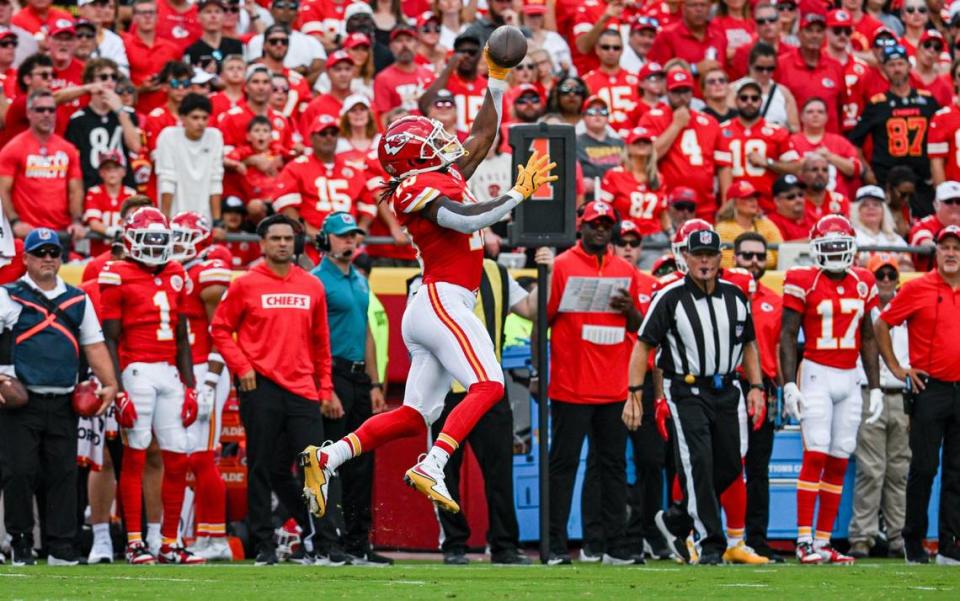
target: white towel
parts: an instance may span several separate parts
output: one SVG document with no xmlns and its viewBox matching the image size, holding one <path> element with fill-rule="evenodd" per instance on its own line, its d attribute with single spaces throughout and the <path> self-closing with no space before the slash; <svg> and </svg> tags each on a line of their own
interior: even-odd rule
<svg viewBox="0 0 960 601">
<path fill-rule="evenodd" d="M 15 241 L 12 228 L 4 213 L 0 210 L 0 266 L 8 264 L 15 256 Z"/>
</svg>

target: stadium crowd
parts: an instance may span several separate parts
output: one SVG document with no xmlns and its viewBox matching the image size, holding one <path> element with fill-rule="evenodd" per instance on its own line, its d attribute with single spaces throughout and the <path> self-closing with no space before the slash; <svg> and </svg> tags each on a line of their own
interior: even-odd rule
<svg viewBox="0 0 960 601">
<path fill-rule="evenodd" d="M 636 332 L 659 278 L 686 268 L 681 250 L 700 219 L 725 243 L 721 265 L 745 277 L 755 313 L 771 313 L 767 329 L 756 326 L 765 390 L 773 403 L 785 379 L 778 366 L 780 295 L 759 283 L 765 271 L 788 267 L 777 256 L 792 243 L 807 243 L 820 219 L 836 214 L 849 220 L 858 251 L 852 263 L 874 275 L 879 293 L 872 319 L 895 297 L 903 273 L 945 269 L 938 245 L 951 245 L 960 224 L 960 1 L 661 0 L 196 0 L 0 0 L 0 283 L 26 282 L 40 323 L 68 325 L 43 343 L 109 351 L 86 359 L 102 385 L 100 414 L 81 418 L 79 498 L 70 503 L 48 482 L 57 459 L 32 457 L 55 447 L 0 441 L 0 471 L 9 543 L 0 546 L 15 564 L 33 563 L 35 545 L 56 563 L 113 561 L 111 522 L 119 514 L 127 561 L 193 563 L 235 557 L 226 540 L 225 491 L 218 465 L 230 444 L 218 444 L 234 367 L 245 425 L 269 451 L 285 433 L 282 421 L 302 410 L 284 396 L 283 379 L 230 346 L 242 309 L 218 307 L 236 269 L 261 278 L 286 278 L 286 227 L 308 241 L 303 250 L 325 288 L 330 324 L 309 323 L 320 391 L 296 394 L 323 404 L 315 418 L 327 432 L 348 431 L 384 406 L 382 345 L 357 305 L 375 301 L 364 280 L 372 267 L 417 266 L 416 251 L 381 192 L 388 177 L 376 157 L 382 131 L 407 114 L 436 119 L 447 133 L 465 139 L 487 91 L 484 46 L 497 26 L 517 25 L 527 38 L 528 54 L 510 71 L 499 139 L 467 185 L 477 201 L 491 200 L 514 185 L 507 131 L 515 124 L 566 124 L 576 127 L 576 196 L 592 246 L 579 255 L 538 253 L 538 260 L 575 273 L 578 262 L 614 253 L 642 275 L 636 297 L 617 308 Z M 603 442 L 586 475 L 604 499 L 584 497 L 584 561 L 630 564 L 679 554 L 656 523 L 664 467 L 674 471 L 666 409 L 649 391 L 639 435 L 618 421 L 624 399 L 596 398 L 616 406 L 591 417 Z M 911 521 L 908 495 L 927 508 L 932 450 L 915 469 L 903 406 L 903 375 L 881 360 L 884 419 L 861 426 L 856 452 L 858 466 L 849 557 L 831 549 L 836 563 L 885 550 L 920 562 L 924 522 Z M 292 561 L 333 564 L 389 562 L 369 547 L 371 465 L 354 468 L 343 482 L 343 511 L 316 523 L 296 500 L 289 452 L 280 464 L 251 457 L 251 531 L 258 562 L 276 562 L 272 519 L 284 515 L 281 542 L 300 532 L 304 542 L 287 551 Z M 744 490 L 724 491 L 729 561 L 760 563 L 781 560 L 766 540 L 769 458 L 775 418 L 772 410 L 746 456 Z M 118 390 L 137 380 L 137 368 L 155 380 L 157 421 L 166 402 L 186 408 L 166 434 Z M 564 544 L 577 448 L 567 446 L 550 457 L 563 507 L 550 517 L 555 541 Z M 62 281 L 50 276 L 67 263 L 86 264 L 78 298 L 96 307 L 104 332 L 95 335 L 84 311 L 73 316 L 60 301 Z M 158 345 L 131 338 L 137 311 L 167 311 L 173 297 L 189 320 L 158 334 Z M 242 404 L 268 373 L 288 417 L 267 417 Z M 814 503 L 840 503 L 835 472 L 810 482 Z M 484 250 L 492 260 L 509 250 L 505 222 L 483 232 Z M 47 394 L 64 400 L 74 386 L 59 381 L 28 386 L 31 408 Z M 957 479 L 956 421 L 945 432 L 944 464 Z M 622 462 L 628 435 L 634 442 L 638 481 L 627 488 Z M 960 531 L 940 537 L 941 555 L 960 564 Z M 63 434 L 49 415 L 41 426 L 18 424 L 38 440 Z M 125 257 L 160 267 L 154 284 L 134 273 Z M 41 538 L 22 496 L 32 488 L 39 496 Z M 906 332 L 893 327 L 892 348 L 905 367 L 908 357 Z M 5 329 L 22 334 L 27 313 L 0 312 Z M 599 375 L 584 373 L 561 392 L 576 397 Z M 522 563 L 514 533 L 499 556 L 503 563 Z M 447 563 L 464 563 L 465 546 L 445 546 Z M 831 530 L 821 519 L 816 526 L 817 549 Z M 567 396 L 568 422 L 578 422 L 577 401 Z M 188 472 L 194 484 L 181 520 Z M 554 563 L 568 563 L 567 549 L 557 547 Z M 0 423 L 12 423 L 15 408 L 4 407 Z M 21 294 L 8 287 L 0 309 Z M 595 439 L 582 422 L 574 435 Z M 564 291 L 555 277 L 550 303 Z M 93 536 L 80 543 L 84 521 Z M 282 507 L 271 509 L 270 488 Z"/>
</svg>

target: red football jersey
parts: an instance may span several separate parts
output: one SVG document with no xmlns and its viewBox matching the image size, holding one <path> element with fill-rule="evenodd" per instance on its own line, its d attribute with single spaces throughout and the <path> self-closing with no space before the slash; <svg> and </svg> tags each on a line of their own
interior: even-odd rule
<svg viewBox="0 0 960 601">
<path fill-rule="evenodd" d="M 573 39 L 568 39 L 574 65 L 579 73 L 586 73 L 599 67 L 599 60 L 593 48 L 586 53 L 581 53 L 575 43 L 576 38 L 590 31 L 602 18 L 607 8 L 607 3 L 603 0 L 584 0 L 577 8 L 573 20 Z M 619 18 L 607 20 L 606 29 L 612 29 L 622 33 L 624 40 L 628 32 L 623 30 L 629 27 L 630 22 L 637 9 L 636 5 L 628 4 L 624 9 Z"/>
<path fill-rule="evenodd" d="M 722 132 L 724 143 L 729 149 L 731 172 L 734 181 L 743 180 L 750 182 L 759 194 L 760 208 L 767 213 L 775 212 L 772 194 L 772 187 L 778 176 L 775 172 L 765 166 L 757 167 L 749 162 L 748 156 L 756 151 L 764 160 L 769 159 L 784 162 L 791 162 L 799 159 L 799 155 L 791 143 L 789 130 L 774 124 L 767 124 L 762 118 L 750 127 L 745 127 L 738 118 L 734 118 L 722 125 Z"/>
<path fill-rule="evenodd" d="M 811 201 L 808 195 L 805 199 L 805 219 L 811 223 L 815 223 L 824 216 L 830 214 L 838 214 L 848 218 L 850 217 L 850 204 L 848 198 L 842 194 L 828 190 L 822 203 L 818 206 Z"/>
<path fill-rule="evenodd" d="M 158 137 L 165 128 L 178 125 L 180 122 L 178 116 L 174 114 L 170 111 L 168 106 L 165 104 L 152 110 L 147 116 L 143 124 L 143 131 L 146 141 L 147 150 L 152 159 L 156 146 Z"/>
<path fill-rule="evenodd" d="M 367 185 L 367 177 L 354 167 L 349 166 L 342 157 L 336 156 L 334 163 L 326 164 L 311 155 L 300 157 L 286 165 L 280 175 L 275 199 L 273 205 L 278 212 L 288 207 L 296 208 L 305 222 L 313 227 L 320 228 L 327 215 L 336 211 L 345 211 L 357 216 L 361 213 L 376 217 L 376 200 Z"/>
<path fill-rule="evenodd" d="M 157 37 L 171 40 L 179 46 L 182 52 L 202 35 L 202 30 L 198 17 L 198 9 L 197 4 L 188 5 L 187 9 L 182 12 L 172 7 L 167 0 L 157 0 L 157 20 L 156 31 Z"/>
<path fill-rule="evenodd" d="M 679 134 L 668 152 L 659 159 L 659 167 L 666 190 L 679 186 L 687 186 L 697 191 L 699 198 L 696 216 L 710 222 L 714 221 L 717 207 L 714 191 L 714 176 L 717 164 L 724 165 L 730 163 L 730 153 L 723 140 L 720 126 L 714 118 L 706 114 L 691 110 L 691 118 L 686 128 Z M 655 135 L 659 135 L 671 125 L 673 118 L 673 110 L 665 104 L 651 109 L 641 119 L 639 125 L 648 129 Z"/>
<path fill-rule="evenodd" d="M 211 338 L 209 332 L 209 321 L 206 310 L 206 306 L 201 296 L 202 291 L 211 286 L 218 285 L 229 287 L 232 277 L 230 266 L 218 259 L 209 260 L 195 260 L 183 266 L 187 272 L 186 289 L 181 314 L 187 318 L 189 327 L 193 364 L 206 363 L 211 347 Z"/>
<path fill-rule="evenodd" d="M 928 133 L 928 158 L 943 158 L 946 180 L 960 181 L 960 108 L 954 103 L 939 110 L 930 122 Z"/>
<path fill-rule="evenodd" d="M 833 279 L 823 270 L 817 267 L 792 267 L 785 274 L 783 308 L 794 310 L 802 315 L 802 327 L 805 341 L 804 358 L 820 364 L 840 369 L 852 369 L 856 367 L 861 343 L 861 324 L 863 317 L 878 305 L 878 294 L 874 275 L 866 269 L 855 267 L 850 268 L 839 281 Z"/>
<path fill-rule="evenodd" d="M 215 122 L 219 115 L 228 111 L 238 105 L 243 99 L 241 98 L 235 101 L 228 96 L 224 90 L 210 95 L 209 98 L 212 108 L 211 121 Z"/>
<path fill-rule="evenodd" d="M 247 126 L 256 114 L 243 102 L 218 116 L 216 127 L 221 130 L 224 142 L 225 152 L 229 152 L 235 147 L 242 145 L 246 142 Z M 287 154 L 293 146 L 293 131 L 288 120 L 280 113 L 271 108 L 267 107 L 265 116 L 270 120 L 272 127 L 271 137 L 277 150 Z"/>
<path fill-rule="evenodd" d="M 912 227 L 908 236 L 908 241 L 911 246 L 918 246 L 935 241 L 936 234 L 944 227 L 941 221 L 937 218 L 936 213 L 925 217 L 917 221 Z M 931 255 L 914 255 L 913 260 L 917 271 L 927 271 L 931 269 L 934 264 L 933 259 Z"/>
<path fill-rule="evenodd" d="M 765 377 L 775 381 L 777 376 L 779 363 L 777 350 L 779 346 L 783 301 L 781 296 L 766 286 L 758 284 L 756 293 L 751 300 L 751 311 L 753 319 L 762 372 Z"/>
<path fill-rule="evenodd" d="M 418 251 L 418 257 L 422 265 L 423 283 L 445 282 L 458 285 L 470 290 L 479 289 L 482 274 L 483 238 L 480 231 L 464 234 L 435 224 L 419 214 L 420 210 L 442 195 L 454 202 L 468 204 L 478 202 L 468 189 L 461 173 L 455 165 L 451 165 L 448 172 L 443 173 L 436 171 L 424 173 L 404 179 L 392 196 L 392 204 L 400 224 L 405 227 Z"/>
<path fill-rule="evenodd" d="M 111 195 L 103 185 L 96 185 L 87 190 L 84 203 L 83 221 L 86 225 L 95 220 L 102 222 L 105 227 L 121 226 L 122 222 L 120 215 L 120 210 L 123 202 L 128 198 L 136 194 L 136 190 L 126 186 L 121 186 L 116 196 Z M 110 249 L 110 244 L 101 240 L 92 240 L 90 254 L 96 256 Z"/>
<path fill-rule="evenodd" d="M 119 355 L 121 369 L 134 362 L 176 364 L 177 345 L 176 333 L 179 317 L 182 312 L 186 297 L 186 273 L 179 263 L 171 262 L 160 268 L 145 266 L 130 260 L 108 262 L 98 276 L 103 313 L 101 320 L 120 320 L 122 328 Z"/>
<path fill-rule="evenodd" d="M 615 131 L 628 130 L 635 126 L 636 121 L 631 122 L 630 118 L 640 102 L 639 83 L 637 76 L 623 69 L 618 68 L 615 74 L 611 74 L 597 69 L 585 75 L 584 80 L 591 95 L 596 95 L 602 98 L 607 104 L 609 112 L 609 124 Z"/>
<path fill-rule="evenodd" d="M 820 140 L 816 142 L 811 141 L 803 132 L 797 132 L 790 137 L 790 141 L 800 158 L 821 148 L 825 148 L 833 153 L 853 161 L 855 173 L 859 174 L 862 169 L 857 148 L 841 135 L 825 132 Z M 834 165 L 828 164 L 829 175 L 828 190 L 836 191 L 848 197 L 853 197 L 860 185 L 860 179 L 858 175 L 848 178 L 839 172 Z"/>
<path fill-rule="evenodd" d="M 235 270 L 245 270 L 254 262 L 262 257 L 262 251 L 258 242 L 226 242 L 225 245 L 232 255 L 232 263 L 231 267 Z"/>
<path fill-rule="evenodd" d="M 374 101 L 373 108 L 376 113 L 381 115 L 397 107 L 403 107 L 412 111 L 417 111 L 417 102 L 419 98 L 435 79 L 435 74 L 428 68 L 417 65 L 413 72 L 407 72 L 400 69 L 394 64 L 380 71 L 374 78 Z"/>
<path fill-rule="evenodd" d="M 183 55 L 183 48 L 168 39 L 157 35 L 152 45 L 148 46 L 137 34 L 131 31 L 122 35 L 125 48 L 129 63 L 130 79 L 135 86 L 142 86 L 151 78 L 159 74 L 167 62 L 180 60 Z M 166 93 L 161 90 L 140 93 L 138 97 L 137 110 L 144 112 L 148 112 L 166 103 Z"/>
<path fill-rule="evenodd" d="M 479 77 L 472 81 L 463 80 L 455 70 L 449 77 L 446 89 L 453 94 L 457 113 L 457 120 L 456 129 L 462 131 L 469 131 L 484 101 L 486 94 L 486 81 Z"/>
<path fill-rule="evenodd" d="M 632 172 L 625 169 L 620 165 L 609 170 L 604 174 L 601 184 L 602 193 L 600 198 L 614 206 L 622 218 L 628 218 L 634 222 L 643 237 L 662 231 L 661 222 L 661 215 L 667 208 L 666 197 L 661 190 L 650 190 L 645 183 L 638 182 Z"/>
</svg>

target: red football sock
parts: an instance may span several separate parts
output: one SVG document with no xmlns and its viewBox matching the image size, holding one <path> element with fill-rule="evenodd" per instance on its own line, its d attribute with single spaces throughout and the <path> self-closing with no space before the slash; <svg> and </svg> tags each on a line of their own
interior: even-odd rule
<svg viewBox="0 0 960 601">
<path fill-rule="evenodd" d="M 123 517 L 127 531 L 129 543 L 142 541 L 142 477 L 146 459 L 146 450 L 129 448 L 125 446 L 123 452 L 120 476 L 118 484 Z"/>
<path fill-rule="evenodd" d="M 678 503 L 682 501 L 684 497 L 683 490 L 681 486 L 679 476 L 675 474 L 672 484 L 671 489 L 671 494 L 673 501 Z"/>
<path fill-rule="evenodd" d="M 819 541 L 829 541 L 838 510 L 842 494 L 844 478 L 847 470 L 848 458 L 827 457 L 819 487 L 819 508 L 816 527 L 815 539 Z"/>
<path fill-rule="evenodd" d="M 167 451 L 162 451 L 164 469 L 161 490 L 161 495 L 163 507 L 163 516 L 161 526 L 162 545 L 175 545 L 178 540 L 180 515 L 185 493 L 186 481 L 186 475 L 189 465 L 188 456 L 184 454 Z"/>
<path fill-rule="evenodd" d="M 196 536 L 225 536 L 226 489 L 216 465 L 213 451 L 204 451 L 189 455 L 189 466 L 195 477 L 195 509 Z"/>
<path fill-rule="evenodd" d="M 811 539 L 812 531 L 813 517 L 822 474 L 827 460 L 827 455 L 822 452 L 804 450 L 801 469 L 797 482 L 797 513 L 798 539 Z"/>
<path fill-rule="evenodd" d="M 456 450 L 461 441 L 465 439 L 480 418 L 504 397 L 504 385 L 494 380 L 474 383 L 469 389 L 464 399 L 451 411 L 446 420 L 443 428 L 434 445 L 450 454 Z"/>
<path fill-rule="evenodd" d="M 354 457 L 363 452 L 369 452 L 385 443 L 397 439 L 426 433 L 426 424 L 422 415 L 411 407 L 404 405 L 388 412 L 372 416 L 368 419 L 352 434 L 348 435 L 342 439 L 351 447 Z"/>
<path fill-rule="evenodd" d="M 726 516 L 727 530 L 727 536 L 731 538 L 743 538 L 745 529 L 746 497 L 746 491 L 745 482 L 742 473 L 720 494 L 720 501 Z"/>
</svg>

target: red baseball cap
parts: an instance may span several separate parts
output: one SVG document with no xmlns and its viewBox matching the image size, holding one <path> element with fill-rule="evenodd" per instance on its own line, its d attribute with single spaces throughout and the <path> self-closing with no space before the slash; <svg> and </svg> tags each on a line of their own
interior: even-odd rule
<svg viewBox="0 0 960 601">
<path fill-rule="evenodd" d="M 339 129 L 339 123 L 337 119 L 331 115 L 324 113 L 318 116 L 309 130 L 308 134 L 312 134 L 320 132 L 331 127 Z"/>
<path fill-rule="evenodd" d="M 344 50 L 338 50 L 328 55 L 326 62 L 326 68 L 329 69 L 342 62 L 348 62 L 352 64 L 354 63 L 350 55 Z"/>
<path fill-rule="evenodd" d="M 525 0 L 522 10 L 524 14 L 531 15 L 541 15 L 545 14 L 547 9 L 545 0 Z"/>
<path fill-rule="evenodd" d="M 542 93 L 540 88 L 533 84 L 528 83 L 524 83 L 516 87 L 516 91 L 514 93 L 514 100 L 515 100 L 526 94 L 532 93 L 536 94 L 543 102 L 544 97 Z"/>
<path fill-rule="evenodd" d="M 112 162 L 122 167 L 124 163 L 121 153 L 117 150 L 109 150 L 104 152 L 100 152 L 98 155 L 98 164 L 101 168 L 106 162 Z"/>
<path fill-rule="evenodd" d="M 955 237 L 960 242 L 960 226 L 954 225 L 944 226 L 938 233 L 937 236 L 937 243 L 943 242 L 946 238 L 951 236 Z"/>
<path fill-rule="evenodd" d="M 680 202 L 689 202 L 698 203 L 698 197 L 697 193 L 694 189 L 683 186 L 676 187 L 670 192 L 669 199 L 669 203 Z"/>
<path fill-rule="evenodd" d="M 828 13 L 826 20 L 826 25 L 829 27 L 853 27 L 853 22 L 850 13 L 845 10 L 839 9 L 837 10 L 833 10 Z"/>
<path fill-rule="evenodd" d="M 72 35 L 76 34 L 74 22 L 66 19 L 59 19 L 48 29 L 48 37 L 51 38 L 63 33 L 68 33 Z"/>
<path fill-rule="evenodd" d="M 934 29 L 928 29 L 923 32 L 920 38 L 918 43 L 918 47 L 923 45 L 926 42 L 932 40 L 939 42 L 941 45 L 941 47 L 945 47 L 946 44 L 943 36 L 938 30 Z"/>
<path fill-rule="evenodd" d="M 631 144 L 645 140 L 651 142 L 655 141 L 655 137 L 651 131 L 643 127 L 638 126 L 630 130 L 627 135 L 625 141 L 627 144 Z"/>
<path fill-rule="evenodd" d="M 432 21 L 439 23 L 439 19 L 433 12 L 429 11 L 425 11 L 418 16 L 416 21 L 416 25 L 417 29 L 421 28 L 427 23 Z"/>
<path fill-rule="evenodd" d="M 642 81 L 653 75 L 664 75 L 665 72 L 662 64 L 654 61 L 647 61 L 641 68 L 638 74 L 638 78 Z"/>
<path fill-rule="evenodd" d="M 402 35 L 408 35 L 415 38 L 417 37 L 417 31 L 411 26 L 405 22 L 401 22 L 391 30 L 389 37 L 390 42 Z"/>
<path fill-rule="evenodd" d="M 875 45 L 878 38 L 884 35 L 891 37 L 896 41 L 897 40 L 897 36 L 895 32 L 889 28 L 885 26 L 881 26 L 874 30 L 871 36 L 871 45 Z"/>
<path fill-rule="evenodd" d="M 592 105 L 595 104 L 602 104 L 605 108 L 609 108 L 607 102 L 601 96 L 597 95 L 593 95 L 585 99 L 587 100 L 583 103 L 582 110 L 584 111 Z"/>
<path fill-rule="evenodd" d="M 671 71 L 667 75 L 667 90 L 672 91 L 676 89 L 686 88 L 693 89 L 694 87 L 694 81 L 692 75 L 684 69 L 676 69 Z"/>
<path fill-rule="evenodd" d="M 740 199 L 758 195 L 759 194 L 755 187 L 747 180 L 738 180 L 731 184 L 727 191 L 727 199 Z"/>
<path fill-rule="evenodd" d="M 644 15 L 637 15 L 631 23 L 631 31 L 636 31 L 651 30 L 655 32 L 659 31 L 660 27 L 660 22 L 656 18 Z"/>
<path fill-rule="evenodd" d="M 4 39 L 8 37 L 14 37 L 14 38 L 18 37 L 15 31 L 6 27 L 0 26 L 0 40 Z"/>
<path fill-rule="evenodd" d="M 601 219 L 607 219 L 613 222 L 617 221 L 613 206 L 601 200 L 596 200 L 589 203 L 584 207 L 584 211 L 581 219 L 581 223 L 589 223 Z"/>
<path fill-rule="evenodd" d="M 347 36 L 344 42 L 343 49 L 349 49 L 360 46 L 372 46 L 370 39 L 367 35 L 361 32 L 354 32 Z"/>
<path fill-rule="evenodd" d="M 825 26 L 827 20 L 825 14 L 818 12 L 806 12 L 801 17 L 801 28 L 805 28 L 817 24 Z"/>
<path fill-rule="evenodd" d="M 628 218 L 623 220 L 620 222 L 619 235 L 622 237 L 628 235 L 634 235 L 641 238 L 641 234 L 639 228 L 633 220 Z"/>
</svg>

